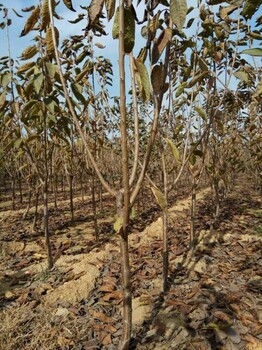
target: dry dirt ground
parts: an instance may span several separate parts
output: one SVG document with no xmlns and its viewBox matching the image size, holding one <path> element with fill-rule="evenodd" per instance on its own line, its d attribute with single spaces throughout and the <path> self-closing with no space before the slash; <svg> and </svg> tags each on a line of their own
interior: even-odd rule
<svg viewBox="0 0 262 350">
<path fill-rule="evenodd" d="M 179 200 L 169 211 L 170 279 L 168 293 L 161 293 L 162 280 L 161 236 L 162 224 L 161 217 L 145 227 L 145 223 L 133 223 L 130 235 L 130 256 L 133 296 L 133 336 L 130 349 L 144 350 L 148 349 L 247 350 L 262 350 L 262 218 L 261 197 L 243 182 L 223 202 L 219 221 L 212 225 L 212 213 L 213 209 L 210 190 L 202 190 L 198 195 L 198 210 L 196 223 L 197 245 L 194 251 L 189 252 L 189 233 L 190 199 Z M 50 271 L 46 271 L 46 257 L 42 235 L 29 235 L 28 230 L 30 219 L 22 223 L 20 211 L 2 211 L 0 216 L 1 242 L 0 281 L 0 350 L 68 350 L 117 349 L 121 333 L 121 313 L 122 297 L 120 275 L 121 268 L 117 237 L 111 231 L 113 204 L 109 201 L 106 206 L 107 214 L 98 221 L 103 232 L 100 244 L 94 243 L 91 220 L 87 217 L 70 224 L 59 219 L 59 227 L 53 230 L 52 242 L 56 257 L 55 267 Z M 51 227 L 56 227 L 54 218 Z"/>
</svg>

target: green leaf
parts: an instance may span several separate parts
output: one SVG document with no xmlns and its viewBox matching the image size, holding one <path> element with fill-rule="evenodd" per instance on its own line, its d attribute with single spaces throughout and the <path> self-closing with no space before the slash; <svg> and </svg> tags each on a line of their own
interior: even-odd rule
<svg viewBox="0 0 262 350">
<path fill-rule="evenodd" d="M 123 225 L 123 217 L 117 217 L 117 218 L 114 224 L 114 229 L 116 233 L 120 233 L 119 232 L 121 229 Z"/>
<path fill-rule="evenodd" d="M 136 78 L 139 90 L 141 94 L 142 99 L 144 102 L 148 102 L 150 99 L 150 82 L 148 73 L 146 68 L 143 62 L 138 59 L 134 59 L 135 71 Z"/>
<path fill-rule="evenodd" d="M 147 55 L 147 50 L 146 48 L 142 48 L 139 53 L 137 58 L 144 63 L 146 61 Z"/>
<path fill-rule="evenodd" d="M 132 52 L 135 42 L 135 17 L 132 8 L 125 8 L 124 11 L 124 27 L 125 25 L 124 32 L 124 49 L 125 53 L 128 53 Z M 112 33 L 113 39 L 118 39 L 119 35 L 119 8 L 117 8 L 114 19 L 114 21 Z"/>
<path fill-rule="evenodd" d="M 257 88 L 254 94 L 253 95 L 254 98 L 260 96 L 258 95 L 262 94 L 262 79 L 261 79 L 258 84 L 257 87 Z"/>
<path fill-rule="evenodd" d="M 159 59 L 163 51 L 172 37 L 172 29 L 170 28 L 166 28 L 166 29 L 162 31 L 162 32 L 155 43 L 154 43 L 152 51 L 152 64 L 156 64 Z"/>
<path fill-rule="evenodd" d="M 249 78 L 248 73 L 242 70 L 240 70 L 236 72 L 235 71 L 234 76 L 242 81 L 242 82 L 247 83 L 249 82 Z"/>
<path fill-rule="evenodd" d="M 85 106 L 86 106 L 88 101 L 87 100 L 82 94 L 80 91 L 81 91 L 81 85 L 80 85 L 76 83 L 72 83 L 71 86 L 72 91 L 75 97 Z"/>
<path fill-rule="evenodd" d="M 76 75 L 75 80 L 76 83 L 81 81 L 84 78 L 82 77 L 86 77 L 88 74 L 89 72 L 90 74 L 90 69 L 93 69 L 92 68 L 92 67 L 90 68 L 89 66 L 87 68 L 83 69 L 80 73 Z"/>
<path fill-rule="evenodd" d="M 205 121 L 206 119 L 206 113 L 204 109 L 200 107 L 196 106 L 195 105 L 195 109 L 198 113 L 201 118 Z"/>
<path fill-rule="evenodd" d="M 45 62 L 45 65 L 47 70 L 48 76 L 52 79 L 53 79 L 57 70 L 57 66 L 49 62 Z"/>
<path fill-rule="evenodd" d="M 187 84 L 187 82 L 183 82 L 182 85 L 181 83 L 177 89 L 176 93 L 176 97 L 178 97 L 183 93 L 185 88 L 186 88 Z"/>
<path fill-rule="evenodd" d="M 181 163 L 180 160 L 180 156 L 179 151 L 177 147 L 173 142 L 173 141 L 167 138 L 165 138 L 165 140 L 171 149 L 172 152 L 175 159 L 179 164 Z"/>
<path fill-rule="evenodd" d="M 199 66 L 202 71 L 205 72 L 209 70 L 207 65 L 204 59 L 200 57 L 198 63 Z"/>
<path fill-rule="evenodd" d="M 163 193 L 157 188 L 152 186 L 151 189 L 154 196 L 155 197 L 158 204 L 161 208 L 163 211 L 167 212 L 167 202 L 165 197 Z"/>
<path fill-rule="evenodd" d="M 204 71 L 206 72 L 203 72 L 195 76 L 191 81 L 187 83 L 187 87 L 190 88 L 192 87 L 199 82 L 201 82 L 208 73 L 208 71 Z"/>
<path fill-rule="evenodd" d="M 5 89 L 7 86 L 11 81 L 11 73 L 9 72 L 7 72 L 3 74 L 1 78 L 1 86 Z"/>
<path fill-rule="evenodd" d="M 185 0 L 171 0 L 170 3 L 170 12 L 171 18 L 174 23 L 177 27 L 179 31 L 182 31 L 186 18 L 187 12 L 187 1 Z"/>
<path fill-rule="evenodd" d="M 254 48 L 252 49 L 247 49 L 242 51 L 241 54 L 246 54 L 252 56 L 262 56 L 262 49 L 260 48 Z"/>
<path fill-rule="evenodd" d="M 132 207 L 130 217 L 130 219 L 135 220 L 137 216 L 137 213 L 135 207 Z"/>
<path fill-rule="evenodd" d="M 39 94 L 41 88 L 44 80 L 44 76 L 43 73 L 41 73 L 37 75 L 34 78 L 34 87 L 37 94 Z"/>
<path fill-rule="evenodd" d="M 239 6 L 230 5 L 232 6 L 223 7 L 221 6 L 219 10 L 219 14 L 221 19 L 224 19 L 234 11 L 239 8 L 237 7 Z"/>
<path fill-rule="evenodd" d="M 14 143 L 14 147 L 18 149 L 21 145 L 23 142 L 23 138 L 20 138 L 16 139 Z"/>
<path fill-rule="evenodd" d="M 117 7 L 114 18 L 114 21 L 112 31 L 112 35 L 113 39 L 118 39 L 119 35 L 119 7 Z"/>
<path fill-rule="evenodd" d="M 261 5 L 261 0 L 246 0 L 245 3 L 245 5 L 241 13 L 241 15 L 247 18 L 251 19 L 254 14 L 256 11 Z"/>
<path fill-rule="evenodd" d="M 6 90 L 4 90 L 0 96 L 0 108 L 1 108 L 5 105 L 6 101 L 6 93 L 7 95 Z"/>
<path fill-rule="evenodd" d="M 32 99 L 26 103 L 23 108 L 23 111 L 24 113 L 30 111 L 32 107 L 33 108 L 36 104 L 37 106 L 40 102 L 38 100 Z"/>
<path fill-rule="evenodd" d="M 56 102 L 51 98 L 50 97 L 46 97 L 45 99 L 44 97 L 44 101 L 45 105 L 50 113 L 53 114 L 55 113 L 55 109 L 57 106 Z"/>
</svg>

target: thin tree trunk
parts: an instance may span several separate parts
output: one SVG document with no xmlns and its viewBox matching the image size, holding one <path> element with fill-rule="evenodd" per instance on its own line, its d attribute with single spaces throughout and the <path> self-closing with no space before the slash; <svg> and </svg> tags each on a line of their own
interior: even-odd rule
<svg viewBox="0 0 262 350">
<path fill-rule="evenodd" d="M 16 198 L 15 193 L 15 179 L 13 176 L 11 180 L 12 192 L 12 207 L 14 211 L 15 209 L 15 196 Z"/>
<path fill-rule="evenodd" d="M 83 203 L 84 201 L 84 195 L 83 180 L 83 172 L 81 172 L 80 177 L 80 183 L 81 195 L 81 199 Z"/>
<path fill-rule="evenodd" d="M 75 220 L 74 219 L 74 210 L 73 193 L 73 175 L 70 173 L 68 176 L 69 187 L 70 197 L 70 207 L 71 217 L 71 221 Z"/>
<path fill-rule="evenodd" d="M 39 197 L 40 187 L 38 186 L 36 190 L 35 197 L 35 207 L 34 216 L 31 228 L 31 232 L 35 232 L 37 220 L 38 213 L 38 209 Z"/>
<path fill-rule="evenodd" d="M 100 209 L 100 213 L 103 213 L 104 212 L 103 201 L 103 190 L 101 182 L 99 180 L 99 199 Z"/>
<path fill-rule="evenodd" d="M 44 226 L 45 242 L 47 251 L 48 265 L 48 269 L 51 269 L 53 266 L 53 262 L 51 246 L 50 239 L 49 226 L 49 222 L 48 203 L 48 184 L 47 179 L 45 179 L 43 187 L 43 200 L 44 216 L 43 218 L 44 222 Z"/>
<path fill-rule="evenodd" d="M 98 228 L 97 223 L 97 216 L 96 203 L 95 192 L 96 188 L 95 183 L 95 175 L 96 174 L 92 173 L 91 193 L 92 197 L 92 205 L 93 217 L 94 233 L 96 241 L 97 243 L 99 240 Z"/>
<path fill-rule="evenodd" d="M 28 203 L 26 208 L 23 214 L 23 220 L 25 220 L 27 216 L 31 205 L 32 191 L 31 187 L 29 185 L 29 192 Z"/>
<path fill-rule="evenodd" d="M 22 178 L 20 173 L 18 177 L 19 191 L 20 199 L 20 203 L 23 203 L 23 199 L 22 184 Z"/>
<path fill-rule="evenodd" d="M 124 226 L 122 226 L 119 233 L 120 237 L 120 251 L 121 255 L 122 275 L 122 283 L 124 291 L 123 300 L 123 330 L 121 342 L 119 346 L 119 350 L 129 350 L 129 343 L 131 338 L 132 326 L 132 298 L 131 291 L 130 272 L 129 255 L 128 240 L 128 236 L 127 229 L 124 229 Z M 117 199 L 117 214 L 118 218 L 123 218 L 124 213 L 123 212 L 123 193 L 120 189 Z"/>
<path fill-rule="evenodd" d="M 53 183 L 53 187 L 54 203 L 54 208 L 57 209 L 57 184 L 58 182 L 57 175 L 54 175 Z"/>
<path fill-rule="evenodd" d="M 163 209 L 163 290 L 164 294 L 167 290 L 168 286 L 168 280 L 169 260 L 168 237 L 168 208 Z M 164 195 L 166 203 L 168 203 L 168 199 L 167 180 L 167 173 L 165 163 L 164 155 L 162 154 L 163 177 L 164 193 Z"/>
<path fill-rule="evenodd" d="M 192 186 L 191 203 L 191 214 L 190 231 L 190 248 L 191 250 L 194 246 L 195 242 L 195 220 L 196 202 L 196 183 L 194 175 L 192 180 L 193 182 Z"/>
<path fill-rule="evenodd" d="M 130 199 L 129 176 L 128 158 L 127 137 L 126 99 L 125 84 L 125 61 L 124 38 L 124 0 L 119 0 L 119 65 L 120 87 L 120 122 L 121 144 L 121 159 L 122 171 L 123 193 L 121 189 L 117 194 L 118 210 L 118 217 L 123 219 L 123 223 L 119 233 L 120 235 L 120 245 L 122 269 L 122 281 L 124 290 L 123 297 L 123 330 L 119 350 L 128 350 L 132 331 L 132 298 L 131 293 L 130 270 L 129 258 L 128 237 L 129 212 L 130 208 Z"/>
</svg>

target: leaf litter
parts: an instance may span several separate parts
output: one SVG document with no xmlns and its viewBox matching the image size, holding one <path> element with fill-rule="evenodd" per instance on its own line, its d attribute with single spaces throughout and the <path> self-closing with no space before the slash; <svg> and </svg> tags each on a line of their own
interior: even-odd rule
<svg viewBox="0 0 262 350">
<path fill-rule="evenodd" d="M 261 236 L 255 230 L 261 223 L 261 199 L 250 189 L 239 186 L 224 200 L 217 227 L 213 228 L 209 225 L 212 220 L 212 201 L 209 191 L 203 191 L 198 209 L 196 230 L 198 234 L 197 244 L 193 253 L 189 251 L 189 200 L 183 200 L 170 210 L 169 240 L 170 254 L 170 270 L 169 289 L 167 293 L 161 293 L 162 256 L 161 227 L 161 218 L 152 223 L 133 223 L 133 233 L 130 234 L 130 251 L 133 303 L 133 337 L 129 349 L 197 349 L 201 350 L 218 349 L 258 350 L 262 348 L 262 275 Z M 61 241 L 56 249 L 60 251 L 55 268 L 48 272 L 45 268 L 46 257 L 42 237 L 29 241 L 15 236 L 20 233 L 11 227 L 18 221 L 16 217 L 10 221 L 5 220 L 5 237 L 9 237 L 10 231 L 18 244 L 2 245 L 3 256 L 1 260 L 0 291 L 1 310 L 0 317 L 0 349 L 88 349 L 116 349 L 122 333 L 122 303 L 120 254 L 116 244 L 117 238 L 111 235 L 108 240 L 102 237 L 102 244 L 97 246 L 82 238 L 75 239 L 76 233 L 81 237 L 83 227 L 66 225 L 56 232 Z M 92 230 L 84 225 L 85 235 Z M 157 217 L 157 210 L 152 216 Z M 9 242 L 4 238 L 3 243 Z"/>
</svg>

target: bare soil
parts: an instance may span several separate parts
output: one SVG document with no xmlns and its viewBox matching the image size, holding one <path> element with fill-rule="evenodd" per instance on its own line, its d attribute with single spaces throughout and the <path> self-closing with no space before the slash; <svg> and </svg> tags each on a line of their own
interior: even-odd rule
<svg viewBox="0 0 262 350">
<path fill-rule="evenodd" d="M 213 205 L 210 190 L 203 190 L 198 194 L 197 233 L 197 245 L 194 251 L 189 250 L 190 197 L 179 201 L 169 211 L 170 280 L 168 293 L 162 294 L 162 257 L 161 252 L 162 220 L 158 209 L 150 207 L 133 220 L 130 235 L 130 256 L 133 296 L 133 337 L 129 349 L 183 349 L 262 350 L 262 209 L 259 195 L 241 182 L 223 202 L 219 220 L 212 226 Z M 87 197 L 85 203 L 76 200 L 75 222 L 70 222 L 66 201 L 59 203 L 59 209 L 51 208 L 51 238 L 56 261 L 55 266 L 51 271 L 46 271 L 46 257 L 41 224 L 34 236 L 30 232 L 30 214 L 27 220 L 21 221 L 22 208 L 13 211 L 3 205 L 0 215 L 0 242 L 1 246 L 0 273 L 0 350 L 23 350 L 40 349 L 67 350 L 116 349 L 121 336 L 122 322 L 121 308 L 122 302 L 121 277 L 121 267 L 117 236 L 113 233 L 112 226 L 114 219 L 114 202 L 105 195 L 104 206 L 105 213 L 99 216 L 100 242 L 94 242 L 92 218 L 88 213 L 91 205 Z"/>
</svg>

